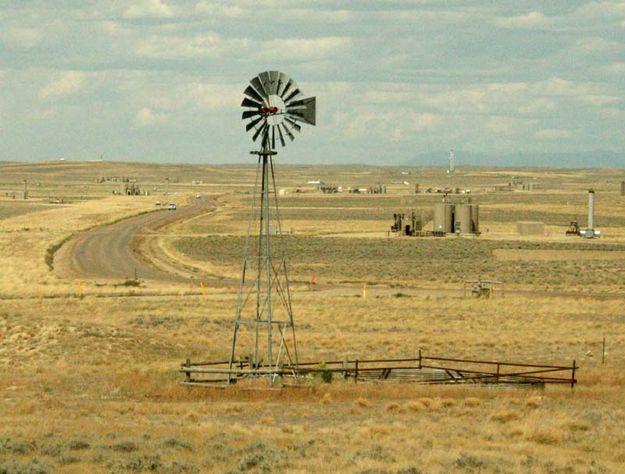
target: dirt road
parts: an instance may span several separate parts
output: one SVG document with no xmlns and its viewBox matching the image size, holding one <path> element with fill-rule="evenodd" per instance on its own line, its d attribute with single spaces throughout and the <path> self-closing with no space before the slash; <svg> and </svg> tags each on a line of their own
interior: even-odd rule
<svg viewBox="0 0 625 474">
<path fill-rule="evenodd" d="M 149 280 L 183 281 L 187 279 L 179 275 L 159 270 L 148 262 L 141 259 L 134 250 L 136 240 L 142 236 L 155 234 L 161 228 L 176 221 L 180 221 L 209 210 L 214 207 L 214 203 L 206 198 L 185 206 L 180 206 L 177 211 L 160 210 L 122 220 L 116 223 L 99 227 L 79 234 L 73 238 L 56 253 L 54 260 L 54 269 L 59 276 L 73 278 L 131 279 L 136 277 Z"/>
</svg>

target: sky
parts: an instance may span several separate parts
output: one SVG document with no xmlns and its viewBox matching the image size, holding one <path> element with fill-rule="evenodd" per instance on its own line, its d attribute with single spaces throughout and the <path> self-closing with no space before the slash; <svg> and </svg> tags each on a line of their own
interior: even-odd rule
<svg viewBox="0 0 625 474">
<path fill-rule="evenodd" d="M 109 2 L 88 0 L 0 0 L 0 161 L 26 161 L 64 158 L 183 163 L 242 163 L 253 159 L 248 152 L 256 148 L 241 119 L 243 91 L 251 78 L 265 70 L 280 70 L 296 80 L 306 96 L 317 96 L 317 127 L 304 126 L 294 142 L 279 150 L 278 158 L 290 163 L 419 163 L 419 156 L 440 156 L 443 165 L 449 149 L 455 149 L 458 165 L 465 156 L 486 156 L 497 165 L 497 157 L 513 153 L 522 156 L 584 152 L 588 166 L 592 166 L 594 153 L 610 152 L 625 164 L 625 1 L 413 0 L 307 0 L 142 0 Z"/>
</svg>

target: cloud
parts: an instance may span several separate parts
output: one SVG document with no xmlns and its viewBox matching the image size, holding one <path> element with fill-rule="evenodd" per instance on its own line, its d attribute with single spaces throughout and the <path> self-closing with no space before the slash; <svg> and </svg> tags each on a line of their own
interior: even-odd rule
<svg viewBox="0 0 625 474">
<path fill-rule="evenodd" d="M 39 29 L 24 27 L 10 27 L 0 32 L 0 40 L 6 45 L 10 47 L 17 48 L 30 49 L 36 47 L 41 43 L 43 36 Z"/>
<path fill-rule="evenodd" d="M 259 45 L 254 55 L 258 60 L 271 60 L 275 61 L 284 60 L 291 60 L 304 62 L 326 58 L 336 58 L 348 52 L 351 45 L 351 38 L 331 36 L 333 37 L 301 38 L 288 38 L 284 39 L 267 41 Z"/>
<path fill-rule="evenodd" d="M 402 109 L 382 110 L 367 108 L 355 108 L 339 114 L 338 118 L 343 127 L 341 132 L 352 138 L 377 137 L 382 140 L 403 141 L 414 139 L 416 135 L 436 129 L 442 122 L 441 116 L 432 113 L 421 112 L 410 109 Z"/>
<path fill-rule="evenodd" d="M 486 120 L 485 125 L 486 129 L 494 133 L 511 136 L 523 134 L 527 134 L 529 129 L 530 129 L 537 124 L 537 120 L 519 118 L 511 116 L 491 116 Z"/>
<path fill-rule="evenodd" d="M 552 77 L 542 81 L 535 82 L 534 89 L 544 95 L 555 97 L 561 96 L 578 97 L 591 93 L 593 90 L 593 86 L 577 81 L 566 80 L 558 77 Z"/>
<path fill-rule="evenodd" d="M 39 90 L 39 97 L 42 99 L 53 99 L 69 95 L 79 90 L 83 87 L 86 74 L 78 71 L 67 71 L 58 75 L 58 77 L 53 80 Z"/>
<path fill-rule="evenodd" d="M 123 18 L 135 18 L 151 17 L 155 18 L 167 18 L 173 16 L 173 11 L 171 7 L 166 4 L 161 0 L 134 0 L 130 6 L 123 12 Z"/>
<path fill-rule="evenodd" d="M 580 97 L 579 98 L 580 101 L 587 104 L 592 106 L 596 106 L 613 105 L 623 101 L 622 97 L 620 96 L 602 95 L 588 94 Z"/>
<path fill-rule="evenodd" d="M 100 22 L 100 29 L 107 34 L 111 36 L 119 36 L 123 34 L 126 30 L 121 26 L 119 22 L 114 21 L 110 20 L 107 20 Z"/>
<path fill-rule="evenodd" d="M 135 121 L 136 126 L 141 127 L 152 127 L 161 124 L 165 123 L 168 119 L 167 114 L 160 112 L 156 112 L 150 108 L 144 107 L 137 111 Z"/>
<path fill-rule="evenodd" d="M 213 111 L 215 110 L 231 108 L 238 108 L 241 100 L 241 85 L 229 85 L 194 82 L 178 88 L 176 95 L 188 101 L 188 103 L 200 108 Z"/>
<path fill-rule="evenodd" d="M 545 98 L 533 98 L 535 99 L 528 98 L 528 100 L 523 102 L 518 106 L 516 110 L 521 114 L 526 115 L 533 115 L 552 111 L 557 108 L 557 103 L 551 99 Z"/>
<path fill-rule="evenodd" d="M 594 37 L 583 37 L 578 40 L 572 45 L 572 49 L 584 54 L 597 54 L 615 52 L 624 51 L 623 42 L 619 41 L 607 40 L 600 37 L 592 36 Z"/>
<path fill-rule="evenodd" d="M 538 130 L 535 134 L 536 138 L 545 139 L 554 139 L 567 138 L 572 136 L 572 132 L 568 130 L 560 129 L 544 129 Z"/>
<path fill-rule="evenodd" d="M 205 14 L 211 16 L 227 17 L 232 18 L 240 17 L 251 12 L 252 11 L 247 11 L 241 7 L 234 5 L 227 5 L 214 2 L 208 2 L 204 1 L 196 4 L 195 7 L 195 11 L 200 14 Z"/>
<path fill-rule="evenodd" d="M 244 49 L 247 42 L 234 39 L 231 42 L 226 40 L 216 33 L 209 32 L 195 35 L 191 37 L 164 35 L 151 35 L 146 39 L 140 40 L 136 48 L 137 55 L 155 59 L 196 59 L 206 57 L 212 57 L 216 58 L 221 57 L 230 49 Z"/>
<path fill-rule="evenodd" d="M 509 17 L 504 17 L 496 19 L 496 23 L 499 27 L 506 28 L 532 29 L 547 26 L 550 21 L 542 12 L 536 11 L 532 11 L 527 14 Z"/>
<path fill-rule="evenodd" d="M 625 62 L 616 62 L 611 64 L 610 64 L 604 68 L 607 72 L 615 74 L 625 74 Z"/>
<path fill-rule="evenodd" d="M 229 59 L 235 60 L 240 58 L 263 61 L 294 61 L 303 62 L 327 58 L 334 58 L 347 52 L 351 43 L 350 38 L 338 37 L 294 38 L 264 40 L 255 40 L 239 37 L 226 37 L 214 32 L 206 32 L 189 37 L 180 35 L 179 36 L 158 34 L 152 35 L 146 39 L 140 40 L 136 48 L 137 55 L 156 59 L 198 59 L 202 58 Z"/>
</svg>

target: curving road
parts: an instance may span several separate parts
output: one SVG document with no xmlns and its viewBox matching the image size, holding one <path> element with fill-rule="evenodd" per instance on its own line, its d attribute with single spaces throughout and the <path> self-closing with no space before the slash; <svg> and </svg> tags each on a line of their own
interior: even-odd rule
<svg viewBox="0 0 625 474">
<path fill-rule="evenodd" d="M 149 280 L 183 281 L 187 279 L 179 275 L 160 270 L 142 259 L 133 251 L 135 239 L 143 235 L 155 234 L 160 228 L 177 221 L 186 219 L 206 211 L 214 207 L 214 203 L 206 198 L 195 202 L 191 205 L 179 207 L 177 211 L 160 210 L 125 219 L 116 223 L 95 228 L 77 235 L 66 244 L 55 254 L 54 269 L 59 276 L 73 278 L 85 278 L 128 279 L 136 277 Z"/>
</svg>

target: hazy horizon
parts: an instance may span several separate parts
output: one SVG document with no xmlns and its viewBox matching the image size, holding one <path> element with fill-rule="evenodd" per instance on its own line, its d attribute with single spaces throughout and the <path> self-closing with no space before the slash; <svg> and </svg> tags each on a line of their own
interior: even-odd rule
<svg viewBox="0 0 625 474">
<path fill-rule="evenodd" d="M 625 169 L 624 155 L 619 153 L 601 152 L 558 154 L 511 154 L 506 156 L 455 152 L 456 160 L 456 168 L 460 173 L 463 168 L 519 168 L 594 169 Z M 0 160 L 0 163 L 29 164 L 64 162 L 71 163 L 102 162 L 168 166 L 173 165 L 213 166 L 244 165 L 256 165 L 256 158 L 248 155 L 234 159 L 216 162 L 206 161 L 154 161 L 129 158 L 63 158 L 40 160 L 35 159 L 27 160 Z M 448 152 L 426 154 L 402 161 L 386 160 L 380 163 L 370 162 L 350 162 L 346 161 L 330 162 L 318 161 L 302 162 L 298 160 L 290 160 L 279 155 L 275 158 L 277 165 L 306 166 L 371 166 L 394 167 L 421 167 L 445 169 L 448 165 Z"/>
<path fill-rule="evenodd" d="M 56 1 L 53 8 L 36 0 L 4 1 L 0 16 L 0 87 L 0 161 L 80 160 L 97 159 L 140 162 L 205 164 L 245 163 L 254 145 L 240 118 L 242 93 L 249 80 L 263 70 L 281 70 L 297 81 L 306 95 L 318 97 L 318 126 L 308 127 L 278 155 L 284 163 L 427 165 L 444 165 L 449 148 L 456 150 L 458 166 L 625 167 L 625 97 L 625 3 L 618 1 L 590 2 L 586 1 L 516 2 L 402 0 L 379 2 L 366 0 L 343 6 L 327 0 L 235 0 L 226 4 L 203 1 L 136 0 L 116 3 Z"/>
</svg>

